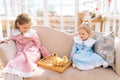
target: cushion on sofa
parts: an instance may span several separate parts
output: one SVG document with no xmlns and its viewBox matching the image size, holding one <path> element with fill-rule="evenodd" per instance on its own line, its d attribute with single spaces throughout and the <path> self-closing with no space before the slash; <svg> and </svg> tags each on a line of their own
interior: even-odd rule
<svg viewBox="0 0 120 80">
<path fill-rule="evenodd" d="M 115 39 L 115 47 L 114 45 L 115 51 L 115 71 L 120 77 L 120 38 L 118 37 L 116 38 Z"/>
<path fill-rule="evenodd" d="M 51 54 L 54 53 L 61 57 L 65 55 L 69 57 L 70 55 L 70 50 L 71 52 L 73 42 L 72 35 L 66 33 L 62 31 L 48 27 L 40 26 L 34 26 L 33 29 L 35 29 L 37 32 L 41 42 L 44 46 L 46 46 L 51 53 Z"/>
<path fill-rule="evenodd" d="M 110 33 L 99 36 L 98 37 L 96 40 L 96 42 L 94 46 L 95 52 L 102 56 L 108 63 L 109 65 L 113 67 L 114 70 L 114 55 L 115 57 L 114 51 L 115 53 L 114 46 L 114 39 L 113 32 L 110 32 Z"/>
<path fill-rule="evenodd" d="M 105 33 L 93 31 L 91 35 L 91 38 L 95 39 L 95 40 L 99 37 L 103 35 Z"/>
</svg>

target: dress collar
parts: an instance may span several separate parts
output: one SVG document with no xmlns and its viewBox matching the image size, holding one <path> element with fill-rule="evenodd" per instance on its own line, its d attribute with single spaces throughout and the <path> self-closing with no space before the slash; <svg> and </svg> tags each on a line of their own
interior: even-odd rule
<svg viewBox="0 0 120 80">
<path fill-rule="evenodd" d="M 32 29 L 29 30 L 29 31 L 23 34 L 25 37 L 32 37 L 36 31 Z M 16 36 L 22 33 L 19 31 L 21 30 L 17 29 L 12 31 L 12 35 Z"/>
<path fill-rule="evenodd" d="M 93 46 L 93 45 L 95 42 L 95 40 L 91 38 L 86 39 L 88 40 L 82 41 L 81 38 L 79 36 L 75 36 L 74 38 L 74 42 L 80 44 L 84 43 L 87 47 L 89 47 Z"/>
</svg>

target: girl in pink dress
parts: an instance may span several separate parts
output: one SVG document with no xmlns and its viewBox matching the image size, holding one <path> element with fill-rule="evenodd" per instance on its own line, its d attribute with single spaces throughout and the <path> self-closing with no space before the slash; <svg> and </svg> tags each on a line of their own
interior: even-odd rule
<svg viewBox="0 0 120 80">
<path fill-rule="evenodd" d="M 37 61 L 42 57 L 50 56 L 50 52 L 42 45 L 41 44 L 40 42 L 37 34 L 36 31 L 30 28 L 31 24 L 31 18 L 26 14 L 20 14 L 15 21 L 14 29 L 11 34 L 10 39 L 11 40 L 15 41 L 16 45 L 16 53 L 15 57 L 8 62 L 6 66 L 2 71 L 4 73 L 14 74 L 19 76 L 20 77 L 30 77 L 30 73 L 37 67 L 36 61 Z"/>
</svg>

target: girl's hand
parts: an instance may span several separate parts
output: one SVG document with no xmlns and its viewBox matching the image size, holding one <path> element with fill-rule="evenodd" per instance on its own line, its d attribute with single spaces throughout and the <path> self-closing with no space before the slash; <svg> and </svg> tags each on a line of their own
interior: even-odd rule
<svg viewBox="0 0 120 80">
<path fill-rule="evenodd" d="M 3 43 L 8 43 L 8 40 L 2 40 L 1 39 L 0 44 Z"/>
<path fill-rule="evenodd" d="M 0 44 L 4 42 L 2 41 L 0 41 Z"/>
<path fill-rule="evenodd" d="M 3 43 L 8 43 L 8 40 L 4 40 Z"/>
</svg>

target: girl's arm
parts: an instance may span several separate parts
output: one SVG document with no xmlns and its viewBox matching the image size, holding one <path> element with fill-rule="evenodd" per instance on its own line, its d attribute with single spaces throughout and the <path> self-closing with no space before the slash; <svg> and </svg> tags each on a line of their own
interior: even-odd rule
<svg viewBox="0 0 120 80">
<path fill-rule="evenodd" d="M 36 32 L 35 32 L 33 36 L 31 37 L 34 42 L 36 46 L 40 47 L 41 45 L 41 43 L 38 36 Z"/>
<path fill-rule="evenodd" d="M 3 43 L 8 43 L 9 40 L 5 39 L 6 40 L 0 40 L 0 44 Z"/>
<path fill-rule="evenodd" d="M 72 47 L 71 56 L 70 54 L 70 59 L 72 62 L 72 58 L 75 53 L 76 53 L 77 49 L 76 43 L 74 43 Z"/>
<path fill-rule="evenodd" d="M 46 47 L 47 46 L 42 45 L 36 32 L 35 35 L 34 34 L 33 39 L 35 43 L 35 45 L 39 47 L 40 49 L 40 51 L 42 55 L 42 57 L 50 56 L 51 55 L 50 52 Z"/>
</svg>

